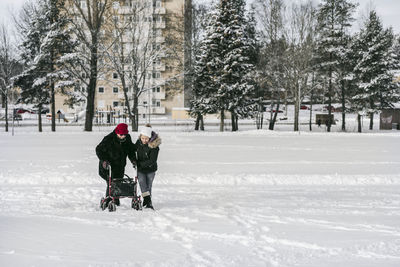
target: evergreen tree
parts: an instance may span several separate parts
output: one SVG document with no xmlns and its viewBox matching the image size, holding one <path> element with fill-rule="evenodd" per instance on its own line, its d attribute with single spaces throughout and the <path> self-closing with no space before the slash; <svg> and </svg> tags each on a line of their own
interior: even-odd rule
<svg viewBox="0 0 400 267">
<path fill-rule="evenodd" d="M 245 117 L 251 111 L 253 102 L 254 92 L 254 84 L 253 77 L 255 69 L 253 57 L 254 55 L 255 42 L 253 37 L 255 30 L 255 25 L 247 22 L 245 14 L 245 0 L 227 0 L 221 2 L 221 12 L 220 20 L 224 28 L 224 38 L 222 43 L 223 67 L 220 85 L 217 95 L 219 102 L 220 111 L 226 110 L 231 113 L 232 125 L 232 131 L 238 131 L 238 126 L 237 122 L 239 116 Z"/>
<path fill-rule="evenodd" d="M 374 113 L 386 107 L 392 107 L 392 103 L 399 101 L 398 87 L 394 80 L 394 76 L 393 71 L 399 67 L 399 60 L 394 52 L 394 36 L 391 28 L 384 29 L 380 20 L 375 11 L 371 11 L 365 26 L 361 31 L 355 47 L 357 48 L 357 64 L 354 70 L 356 76 L 357 90 L 353 97 L 354 103 L 358 110 L 366 112 L 370 117 L 370 122 L 369 129 L 373 130 L 373 121 Z"/>
<path fill-rule="evenodd" d="M 328 78 L 328 88 L 327 92 L 328 98 L 328 108 L 329 116 L 331 115 L 332 107 L 332 99 L 334 95 L 333 89 L 338 82 L 337 76 L 341 70 L 341 59 L 345 53 L 346 49 L 346 41 L 347 29 L 351 26 L 352 14 L 356 6 L 347 0 L 325 0 L 319 5 L 318 18 L 318 27 L 319 37 L 317 43 L 317 61 L 319 70 Z M 331 127 L 331 122 L 329 122 L 327 129 L 329 133 Z"/>
<path fill-rule="evenodd" d="M 41 116 L 40 116 L 43 106 L 49 104 L 50 102 L 49 84 L 46 84 L 46 75 L 49 71 L 48 67 L 40 55 L 41 39 L 45 34 L 46 30 L 46 23 L 44 13 L 39 7 L 31 5 L 29 9 L 26 9 L 27 14 L 26 14 L 29 20 L 22 33 L 24 39 L 20 47 L 21 51 L 21 58 L 24 64 L 24 71 L 19 75 L 14 78 L 14 86 L 21 88 L 21 97 L 18 101 L 25 103 L 33 103 L 38 109 L 38 128 L 39 132 L 42 132 L 42 125 Z"/>
<path fill-rule="evenodd" d="M 245 115 L 251 105 L 254 88 L 251 75 L 254 70 L 254 66 L 251 62 L 251 50 L 254 45 L 253 41 L 249 37 L 248 25 L 244 13 L 245 4 L 243 0 L 221 0 L 218 6 L 216 13 L 212 18 L 206 32 L 206 36 L 199 50 L 200 52 L 196 61 L 194 85 L 194 101 L 192 101 L 192 112 L 200 111 L 200 113 L 215 111 L 220 111 L 220 131 L 224 130 L 225 111 L 229 111 L 232 115 L 232 130 L 237 131 L 237 119 L 239 115 Z"/>
<path fill-rule="evenodd" d="M 64 0 L 41 0 L 35 9 L 31 10 L 32 14 L 30 26 L 26 29 L 25 38 L 21 46 L 22 50 L 21 58 L 24 60 L 26 67 L 25 71 L 15 79 L 15 85 L 21 87 L 22 91 L 22 102 L 33 103 L 41 110 L 44 105 L 51 104 L 52 122 L 52 131 L 55 131 L 55 87 L 69 87 L 74 86 L 74 82 L 66 67 L 66 63 L 70 64 L 77 59 L 71 52 L 73 51 L 75 44 L 71 39 L 71 35 L 68 31 L 68 19 L 61 14 L 61 9 L 64 5 Z M 39 114 L 39 131 L 41 131 L 41 118 Z"/>
<path fill-rule="evenodd" d="M 197 51 L 197 53 L 193 70 L 193 98 L 191 101 L 190 114 L 196 117 L 197 124 L 202 121 L 203 115 L 216 112 L 214 94 L 215 96 L 217 86 L 214 82 L 214 77 L 217 73 L 218 69 L 218 62 L 217 58 L 219 55 L 219 48 L 220 50 L 219 41 L 221 35 L 215 33 L 215 26 L 218 15 L 216 11 L 214 11 L 206 28 L 205 38 L 201 41 Z"/>
</svg>

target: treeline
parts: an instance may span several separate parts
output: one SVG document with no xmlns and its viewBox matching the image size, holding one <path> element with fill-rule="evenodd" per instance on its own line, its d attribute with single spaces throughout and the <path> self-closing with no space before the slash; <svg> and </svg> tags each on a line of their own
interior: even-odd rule
<svg viewBox="0 0 400 267">
<path fill-rule="evenodd" d="M 86 108 L 84 131 L 92 131 L 95 108 L 96 85 L 100 79 L 105 82 L 117 86 L 122 85 L 124 101 L 133 131 L 138 129 L 139 118 L 138 114 L 139 98 L 143 93 L 154 89 L 149 87 L 148 82 L 154 75 L 154 69 L 161 58 L 169 58 L 165 68 L 181 68 L 177 71 L 182 72 L 182 67 L 176 64 L 182 47 L 180 38 L 179 17 L 169 14 L 170 35 L 164 38 L 164 42 L 157 41 L 162 37 L 157 27 L 166 22 L 164 17 L 157 13 L 161 0 L 156 1 L 70 0 L 39 0 L 26 3 L 14 19 L 18 33 L 17 48 L 9 45 L 9 40 L 0 40 L 0 44 L 7 55 L 0 57 L 2 67 L 14 68 L 11 62 L 18 61 L 23 65 L 23 71 L 1 71 L 0 75 L 2 98 L 7 100 L 11 89 L 17 87 L 21 89 L 20 102 L 32 104 L 39 110 L 50 104 L 52 117 L 52 131 L 56 131 L 55 118 L 55 94 L 60 93 L 66 96 L 66 104 L 73 106 L 83 102 Z M 167 80 L 165 85 L 176 83 L 175 79 Z M 41 117 L 39 116 L 38 129 L 42 131 Z"/>
<path fill-rule="evenodd" d="M 399 83 L 395 81 L 395 70 L 399 70 L 400 48 L 399 37 L 395 36 L 391 28 L 384 28 L 380 19 L 374 10 L 370 11 L 359 32 L 351 33 L 350 29 L 355 21 L 353 17 L 356 5 L 346 0 L 325 0 L 316 7 L 312 1 L 296 3 L 286 7 L 284 0 L 256 0 L 249 11 L 245 11 L 245 0 L 222 0 L 212 7 L 209 16 L 204 10 L 211 7 L 202 5 L 194 7 L 199 17 L 193 24 L 197 34 L 200 27 L 204 30 L 203 35 L 195 34 L 193 50 L 194 65 L 191 71 L 193 95 L 191 103 L 191 113 L 197 120 L 196 129 L 201 128 L 203 116 L 212 113 L 220 113 L 222 132 L 225 112 L 230 112 L 232 120 L 232 131 L 236 131 L 238 118 L 255 118 L 258 128 L 263 128 L 263 111 L 267 104 L 271 111 L 279 109 L 281 105 L 289 103 L 294 104 L 294 131 L 299 131 L 299 112 L 301 104 L 327 103 L 329 116 L 333 110 L 332 103 L 341 103 L 342 117 L 342 130 L 346 131 L 346 113 L 353 112 L 358 114 L 358 131 L 361 131 L 361 116 L 366 115 L 370 116 L 370 129 L 373 129 L 373 116 L 379 110 L 391 107 L 400 100 Z M 278 112 L 271 112 L 268 128 L 273 131 Z M 331 122 L 328 122 L 327 131 L 331 131 Z"/>
</svg>

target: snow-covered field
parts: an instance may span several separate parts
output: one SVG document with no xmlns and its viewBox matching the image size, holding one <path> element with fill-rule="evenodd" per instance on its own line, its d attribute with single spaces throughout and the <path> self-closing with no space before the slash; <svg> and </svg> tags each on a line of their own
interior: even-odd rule
<svg viewBox="0 0 400 267">
<path fill-rule="evenodd" d="M 340 267 L 375 266 L 400 266 L 400 131 L 376 133 L 327 133 L 252 131 L 233 133 L 206 132 L 202 133 L 166 131 L 162 128 L 158 129 L 163 140 L 159 158 L 159 168 L 153 188 L 153 201 L 157 211 L 135 211 L 130 209 L 129 200 L 124 199 L 115 213 L 99 210 L 98 203 L 105 191 L 105 184 L 97 175 L 97 159 L 93 149 L 112 128 L 96 128 L 90 133 L 82 132 L 82 127 L 58 127 L 56 133 L 36 133 L 36 127 L 20 127 L 15 129 L 15 134 L 0 132 L 0 266 L 269 266 Z M 133 169 L 129 166 L 125 172 L 132 175 Z"/>
</svg>

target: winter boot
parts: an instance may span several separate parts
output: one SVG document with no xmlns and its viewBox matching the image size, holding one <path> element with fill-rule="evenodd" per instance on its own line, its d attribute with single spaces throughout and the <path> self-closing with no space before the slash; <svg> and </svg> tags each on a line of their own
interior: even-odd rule
<svg viewBox="0 0 400 267">
<path fill-rule="evenodd" d="M 142 206 L 145 207 L 147 206 L 148 202 L 148 197 L 150 196 L 145 196 L 144 195 L 143 200 Z"/>
<path fill-rule="evenodd" d="M 115 198 L 114 201 L 114 202 L 116 206 L 120 206 L 120 199 L 119 198 Z"/>
<path fill-rule="evenodd" d="M 144 199 L 144 203 L 146 203 L 146 205 L 142 205 L 146 208 L 149 208 L 154 210 L 151 199 L 151 196 L 149 195 L 147 196 L 145 196 Z"/>
<path fill-rule="evenodd" d="M 109 202 L 112 200 L 111 197 L 107 196 L 106 198 L 102 198 L 101 201 L 100 206 L 102 210 L 105 210 L 108 206 Z"/>
</svg>

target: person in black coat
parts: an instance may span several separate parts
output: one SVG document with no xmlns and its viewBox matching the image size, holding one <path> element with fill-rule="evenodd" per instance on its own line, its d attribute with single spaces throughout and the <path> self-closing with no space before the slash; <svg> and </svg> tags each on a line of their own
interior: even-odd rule
<svg viewBox="0 0 400 267">
<path fill-rule="evenodd" d="M 136 145 L 132 143 L 131 137 L 128 133 L 128 125 L 124 123 L 119 123 L 113 132 L 104 137 L 102 141 L 97 145 L 96 150 L 96 154 L 99 159 L 99 174 L 107 183 L 107 187 L 106 196 L 109 196 L 108 186 L 109 178 L 108 176 L 109 174 L 108 170 L 111 165 L 111 178 L 123 178 L 125 172 L 126 160 L 127 156 L 131 162 L 135 167 L 136 163 Z M 109 201 L 109 197 L 105 199 Z M 117 205 L 119 204 L 117 199 Z"/>
<path fill-rule="evenodd" d="M 136 143 L 137 153 L 137 168 L 138 178 L 143 198 L 143 207 L 148 208 L 154 209 L 152 204 L 151 197 L 152 186 L 155 175 L 158 168 L 157 162 L 159 150 L 159 146 L 161 143 L 161 138 L 154 132 L 149 124 L 145 125 L 147 126 L 141 128 L 140 134 L 138 139 Z"/>
</svg>

